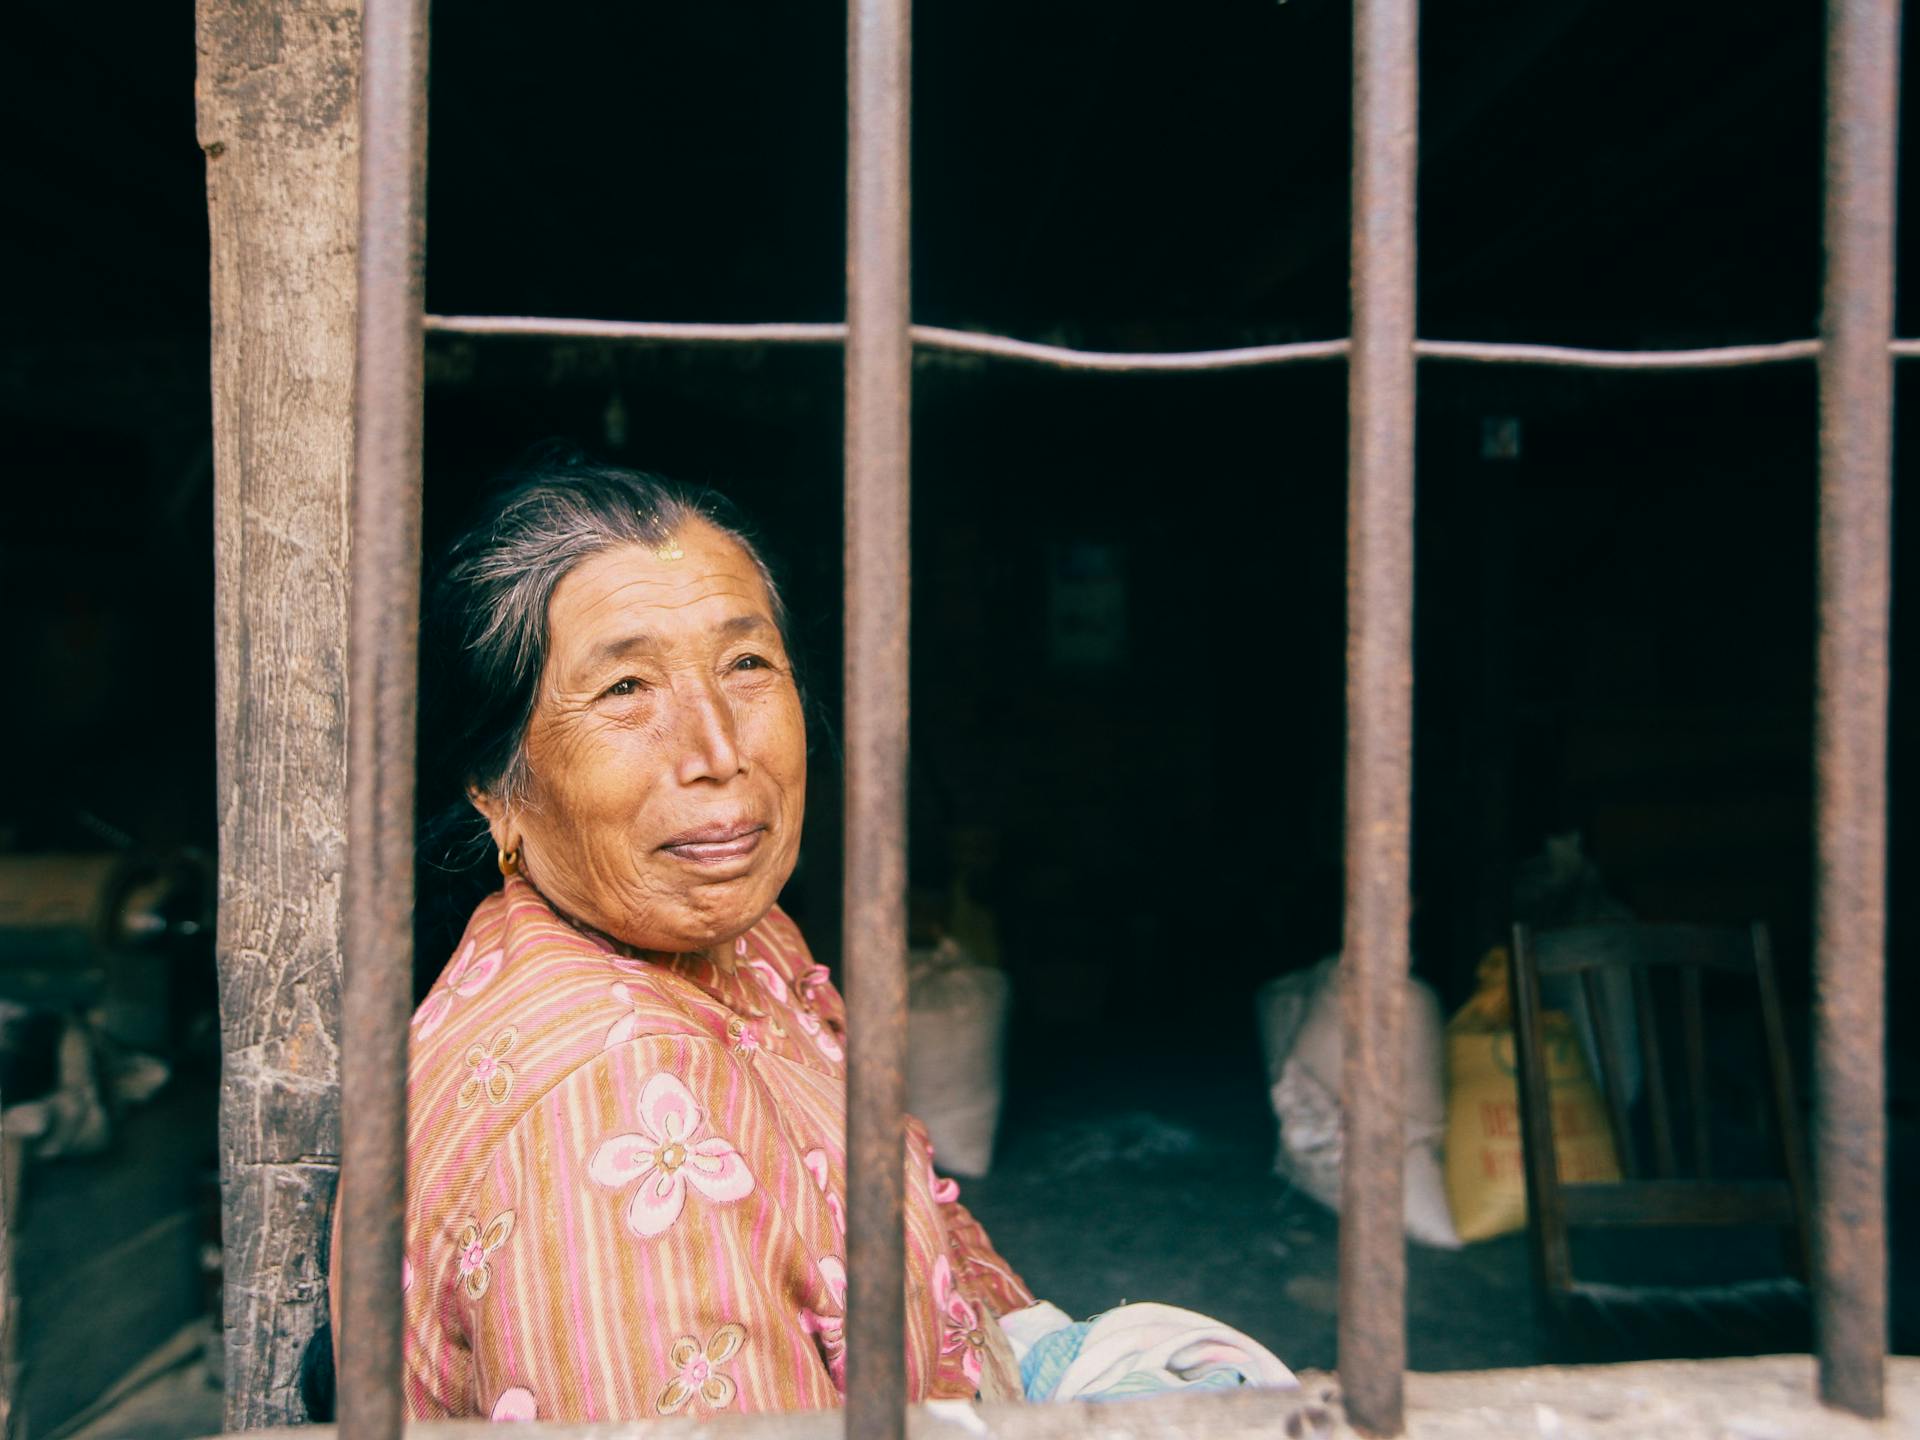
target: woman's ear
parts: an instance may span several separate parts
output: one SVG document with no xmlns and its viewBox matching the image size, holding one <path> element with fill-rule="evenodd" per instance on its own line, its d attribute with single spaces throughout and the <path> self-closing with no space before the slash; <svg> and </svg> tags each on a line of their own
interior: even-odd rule
<svg viewBox="0 0 1920 1440">
<path fill-rule="evenodd" d="M 507 807 L 495 794 L 482 790 L 478 785 L 469 783 L 467 793 L 470 803 L 486 818 L 491 836 L 497 849 L 504 851 L 517 847 L 517 839 L 511 835 L 511 818 Z"/>
</svg>

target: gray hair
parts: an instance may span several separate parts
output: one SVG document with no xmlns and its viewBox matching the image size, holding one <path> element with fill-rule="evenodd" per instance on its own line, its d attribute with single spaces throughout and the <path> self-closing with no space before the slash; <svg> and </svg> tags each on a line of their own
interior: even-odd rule
<svg viewBox="0 0 1920 1440">
<path fill-rule="evenodd" d="M 474 524 L 452 545 L 428 610 L 431 715 L 426 732 L 435 744 L 446 744 L 462 785 L 509 800 L 522 793 L 527 779 L 525 739 L 549 648 L 548 607 L 557 585 L 579 564 L 598 553 L 630 542 L 658 548 L 696 521 L 712 526 L 740 546 L 765 584 L 773 619 L 785 640 L 789 619 L 773 574 L 732 503 L 705 487 L 677 485 L 648 473 L 595 462 L 567 449 L 548 448 L 523 461 L 489 496 Z"/>
</svg>

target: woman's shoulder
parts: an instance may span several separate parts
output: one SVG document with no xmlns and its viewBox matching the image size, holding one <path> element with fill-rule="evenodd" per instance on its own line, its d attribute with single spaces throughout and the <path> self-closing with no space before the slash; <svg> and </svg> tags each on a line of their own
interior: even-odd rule
<svg viewBox="0 0 1920 1440">
<path fill-rule="evenodd" d="M 709 1034 L 670 973 L 622 955 L 612 944 L 567 924 L 528 886 L 516 880 L 480 903 L 449 963 L 414 1016 L 410 1034 L 409 1100 L 414 1126 L 437 1129 L 446 1110 L 490 1109 L 505 1117 L 643 1025 L 650 1033 Z"/>
<path fill-rule="evenodd" d="M 488 896 L 476 908 L 450 960 L 415 1013 L 411 1033 L 416 1052 L 444 1030 L 465 1029 L 478 1014 L 532 1004 L 536 1006 L 554 990 L 610 973 L 616 955 L 611 946 L 565 923 L 527 884 L 510 881 L 506 888 Z"/>
<path fill-rule="evenodd" d="M 799 927 L 783 909 L 776 904 L 742 939 L 757 957 L 770 961 L 790 985 L 804 982 L 818 967 Z"/>
</svg>

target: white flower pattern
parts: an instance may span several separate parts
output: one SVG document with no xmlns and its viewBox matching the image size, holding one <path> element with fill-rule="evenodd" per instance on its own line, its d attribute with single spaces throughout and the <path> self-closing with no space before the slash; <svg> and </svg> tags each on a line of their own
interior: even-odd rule
<svg viewBox="0 0 1920 1440">
<path fill-rule="evenodd" d="M 476 941 L 469 940 L 442 977 L 442 984 L 421 1005 L 412 1022 L 419 1038 L 425 1039 L 443 1024 L 453 1008 L 456 998 L 465 999 L 478 994 L 497 976 L 505 961 L 505 951 L 497 948 L 478 955 Z"/>
<path fill-rule="evenodd" d="M 793 1018 L 803 1032 L 810 1037 L 823 1056 L 837 1064 L 845 1060 L 844 1051 L 829 1026 L 818 1015 L 815 1008 L 815 995 L 830 984 L 830 976 L 825 966 L 815 964 L 795 981 Z"/>
<path fill-rule="evenodd" d="M 824 1149 L 817 1147 L 806 1152 L 803 1157 L 803 1163 L 824 1197 L 836 1230 L 844 1238 L 847 1232 L 846 1214 L 842 1197 L 831 1188 L 828 1156 Z"/>
<path fill-rule="evenodd" d="M 529 1422 L 537 1420 L 537 1402 L 532 1392 L 524 1386 L 516 1386 L 503 1391 L 496 1401 L 490 1413 L 490 1420 L 500 1423 Z"/>
<path fill-rule="evenodd" d="M 730 1141 L 717 1135 L 695 1140 L 706 1121 L 690 1090 L 674 1075 L 660 1071 L 646 1080 L 635 1110 L 640 1132 L 614 1135 L 598 1145 L 587 1166 L 591 1179 L 605 1187 L 620 1188 L 640 1182 L 626 1209 L 627 1226 L 637 1236 L 649 1240 L 670 1228 L 683 1210 L 689 1185 L 710 1201 L 725 1203 L 742 1199 L 754 1189 L 753 1176 Z"/>
<path fill-rule="evenodd" d="M 830 1375 L 837 1389 L 845 1393 L 846 1340 L 844 1331 L 847 1290 L 847 1274 L 844 1264 L 836 1255 L 819 1257 L 816 1266 L 825 1285 L 828 1309 L 821 1311 L 806 1309 L 800 1312 L 799 1321 L 803 1331 L 816 1336 Z"/>
</svg>

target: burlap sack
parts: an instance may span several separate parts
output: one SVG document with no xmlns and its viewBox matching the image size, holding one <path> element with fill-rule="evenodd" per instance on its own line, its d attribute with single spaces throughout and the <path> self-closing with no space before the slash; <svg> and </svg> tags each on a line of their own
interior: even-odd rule
<svg viewBox="0 0 1920 1440">
<path fill-rule="evenodd" d="M 1449 1023 L 1447 1037 L 1446 1186 L 1455 1229 L 1462 1241 L 1479 1240 L 1525 1228 L 1527 1210 L 1515 1043 L 1507 985 L 1506 951 L 1494 950 L 1480 965 L 1478 991 Z M 1544 1060 L 1552 1101 L 1556 1163 L 1563 1184 L 1617 1182 L 1621 1177 L 1605 1111 L 1570 1020 L 1558 1011 L 1542 1015 Z"/>
</svg>

